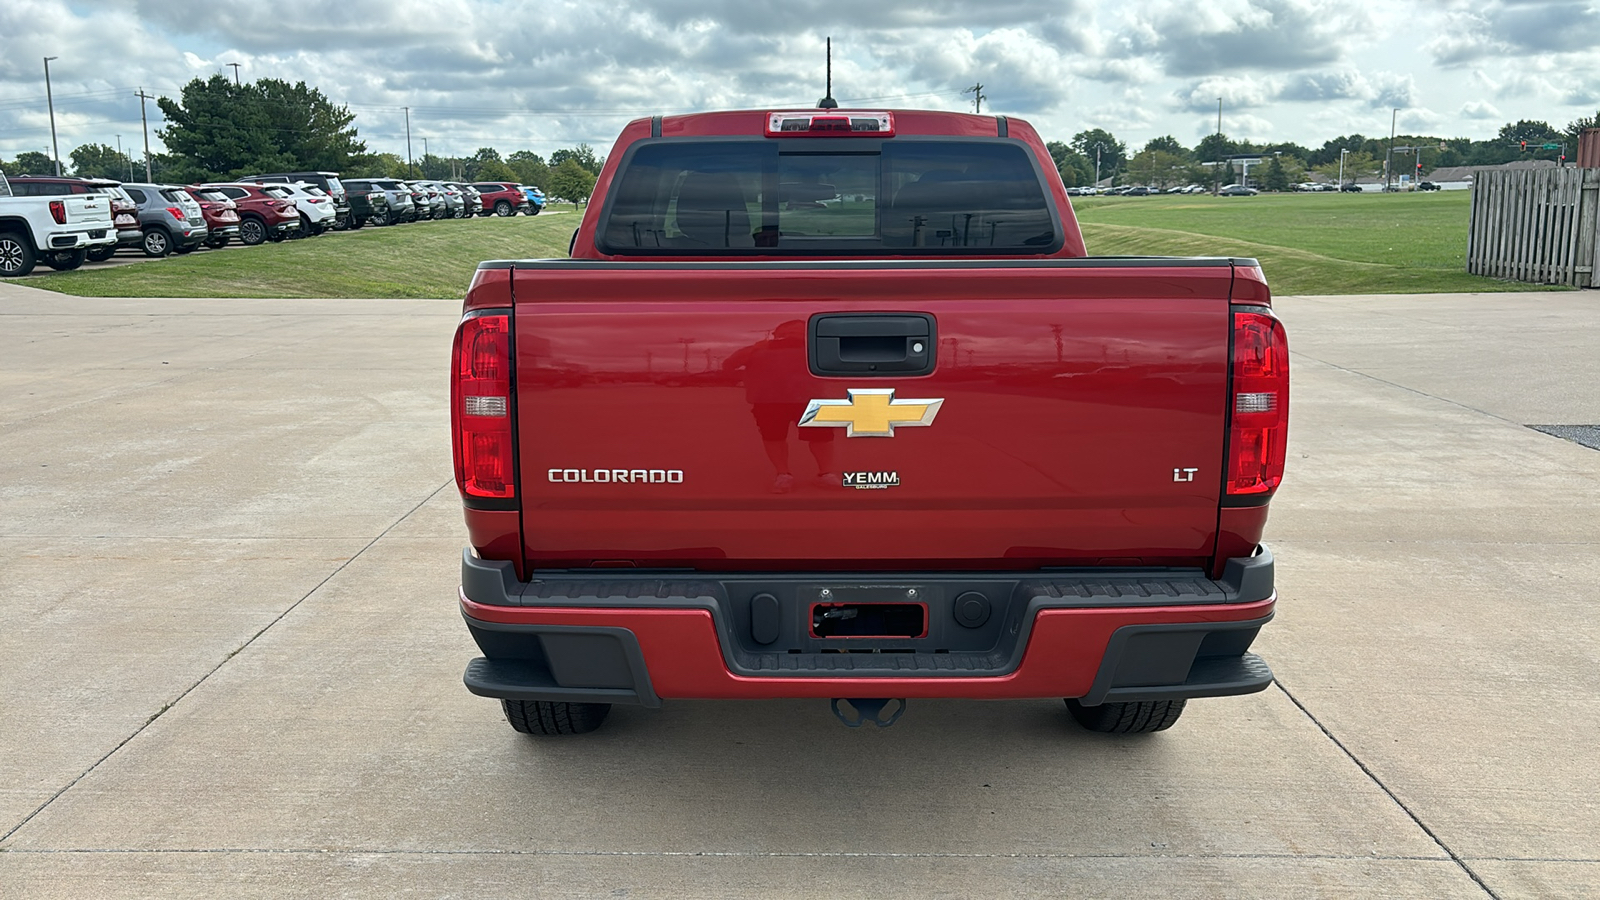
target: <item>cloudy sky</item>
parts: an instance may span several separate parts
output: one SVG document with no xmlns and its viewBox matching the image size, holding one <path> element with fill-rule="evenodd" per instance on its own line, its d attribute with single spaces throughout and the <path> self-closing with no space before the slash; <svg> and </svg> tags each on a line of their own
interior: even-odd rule
<svg viewBox="0 0 1600 900">
<path fill-rule="evenodd" d="M 351 109 L 369 149 L 405 153 L 404 107 L 410 107 L 414 153 L 469 154 L 480 146 L 548 152 L 583 141 L 605 151 L 624 121 L 640 115 L 726 108 L 810 105 L 823 93 L 825 34 L 835 38 L 835 97 L 866 107 L 972 108 L 962 89 L 982 81 L 988 110 L 1025 117 L 1052 140 L 1098 125 L 1134 145 L 1168 132 L 1188 146 L 1216 127 L 1217 99 L 1223 100 L 1223 130 L 1232 137 L 1317 144 L 1338 134 L 1385 134 L 1396 106 L 1402 131 L 1485 138 L 1510 119 L 1544 119 L 1559 127 L 1600 107 L 1600 3 L 1566 0 L 1484 0 L 1379 4 L 1373 0 L 1135 0 L 921 0 L 915 4 L 866 0 L 614 0 L 605 3 L 558 0 L 3 0 L 0 4 L 0 156 L 45 149 L 50 141 L 41 58 L 49 55 L 62 157 L 80 143 L 137 145 L 141 136 L 137 88 L 172 97 L 187 80 L 220 72 L 308 82 Z M 160 115 L 151 103 L 153 147 Z"/>
</svg>

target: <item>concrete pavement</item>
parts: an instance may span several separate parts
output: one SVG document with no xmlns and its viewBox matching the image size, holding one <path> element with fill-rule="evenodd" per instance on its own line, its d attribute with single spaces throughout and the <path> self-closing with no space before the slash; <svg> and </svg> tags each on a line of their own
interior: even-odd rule
<svg viewBox="0 0 1600 900">
<path fill-rule="evenodd" d="M 1173 731 L 1136 740 L 1112 740 L 1077 730 L 1059 702 L 920 702 L 890 731 L 842 729 L 819 702 L 670 703 L 660 711 L 617 708 L 603 731 L 577 740 L 537 741 L 510 732 L 494 703 L 466 694 L 459 673 L 474 651 L 453 604 L 462 526 L 450 474 L 446 372 L 455 301 L 89 300 L 0 285 L 0 897 L 749 896 L 1600 897 L 1600 787 L 1593 773 L 1600 714 L 1600 640 L 1588 614 L 1600 599 L 1600 453 L 1522 426 L 1600 423 L 1600 301 L 1581 293 L 1280 300 L 1295 356 L 1292 464 L 1267 534 L 1279 558 L 1280 614 L 1257 642 L 1282 684 L 1254 697 L 1193 703 Z"/>
</svg>

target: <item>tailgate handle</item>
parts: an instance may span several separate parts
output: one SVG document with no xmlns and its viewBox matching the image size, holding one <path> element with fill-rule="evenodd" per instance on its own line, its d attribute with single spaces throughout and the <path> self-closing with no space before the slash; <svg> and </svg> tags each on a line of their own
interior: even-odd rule
<svg viewBox="0 0 1600 900">
<path fill-rule="evenodd" d="M 838 313 L 813 316 L 809 324 L 809 355 L 812 374 L 857 377 L 926 375 L 934 370 L 936 358 L 936 332 L 934 316 L 917 313 L 875 314 Z"/>
</svg>

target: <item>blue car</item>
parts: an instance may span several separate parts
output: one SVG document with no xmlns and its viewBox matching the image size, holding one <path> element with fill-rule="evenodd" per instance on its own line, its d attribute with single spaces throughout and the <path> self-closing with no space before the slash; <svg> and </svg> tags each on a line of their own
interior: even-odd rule
<svg viewBox="0 0 1600 900">
<path fill-rule="evenodd" d="M 520 185 L 521 189 L 527 197 L 528 203 L 525 214 L 529 216 L 537 215 L 543 208 L 546 202 L 544 192 L 539 188 L 534 186 Z"/>
</svg>

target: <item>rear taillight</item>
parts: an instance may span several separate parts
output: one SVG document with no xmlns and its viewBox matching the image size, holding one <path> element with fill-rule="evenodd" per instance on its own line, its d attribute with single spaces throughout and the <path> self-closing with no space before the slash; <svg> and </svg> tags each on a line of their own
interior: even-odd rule
<svg viewBox="0 0 1600 900">
<path fill-rule="evenodd" d="M 180 222 L 185 221 L 185 215 L 181 209 L 176 207 L 169 207 L 165 210 Z"/>
<path fill-rule="evenodd" d="M 1281 323 L 1265 308 L 1233 311 L 1233 343 L 1228 473 L 1226 494 L 1238 497 L 1269 497 L 1281 482 L 1285 469 L 1289 389 L 1289 363 L 1286 334 Z"/>
<path fill-rule="evenodd" d="M 56 224 L 61 225 L 66 224 L 66 209 L 64 201 L 57 200 L 49 201 L 49 208 L 52 218 Z"/>
<path fill-rule="evenodd" d="M 464 497 L 514 499 L 511 399 L 511 346 L 508 314 L 500 311 L 469 315 L 458 327 L 453 352 L 452 406 L 451 411 L 455 470 L 458 486 Z"/>
</svg>

